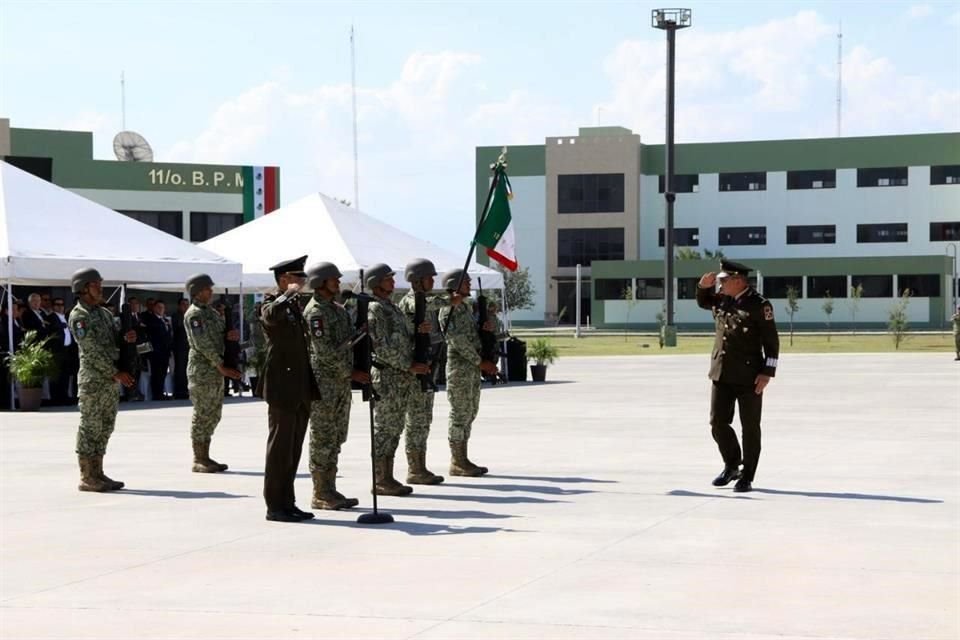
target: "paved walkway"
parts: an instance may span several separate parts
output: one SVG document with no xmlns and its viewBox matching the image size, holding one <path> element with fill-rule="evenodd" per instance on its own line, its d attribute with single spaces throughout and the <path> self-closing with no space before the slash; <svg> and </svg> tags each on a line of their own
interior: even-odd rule
<svg viewBox="0 0 960 640">
<path fill-rule="evenodd" d="M 264 522 L 260 495 L 266 423 L 263 403 L 230 401 L 212 454 L 232 466 L 227 475 L 190 474 L 189 407 L 151 404 L 122 410 L 105 467 L 130 488 L 115 494 L 79 494 L 74 448 L 75 411 L 0 415 L 0 638 L 448 638 L 731 639 L 957 639 L 960 629 L 960 366 L 947 354 L 797 355 L 786 358 L 765 399 L 764 448 L 754 493 L 743 496 L 709 486 L 720 465 L 706 422 L 709 393 L 706 357 L 565 358 L 549 370 L 550 383 L 485 389 L 471 454 L 493 471 L 484 479 L 452 479 L 404 498 L 381 499 L 398 522 L 379 528 L 355 525 L 356 512 L 321 512 L 310 525 Z M 369 507 L 366 406 L 356 401 L 339 487 Z M 445 398 L 439 394 L 428 462 L 436 472 L 445 468 Z M 308 507 L 310 480 L 304 474 L 297 487 L 301 506 Z"/>
</svg>

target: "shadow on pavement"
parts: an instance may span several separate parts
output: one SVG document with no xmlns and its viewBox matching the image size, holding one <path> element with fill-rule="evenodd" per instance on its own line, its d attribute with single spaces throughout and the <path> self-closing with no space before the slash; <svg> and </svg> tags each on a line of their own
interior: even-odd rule
<svg viewBox="0 0 960 640">
<path fill-rule="evenodd" d="M 417 517 L 423 517 L 439 519 L 499 519 L 514 518 L 519 516 L 506 514 L 499 514 L 482 511 L 468 510 L 449 511 L 445 510 L 432 510 L 402 509 L 390 508 L 386 510 L 389 514 Z M 355 513 L 371 512 L 372 508 L 355 508 L 343 512 L 348 513 Z"/>
<path fill-rule="evenodd" d="M 443 486 L 472 489 L 510 492 L 514 491 L 546 494 L 553 495 L 576 495 L 597 492 L 593 490 L 583 489 L 566 489 L 558 487 L 534 485 L 492 484 L 487 484 L 481 481 L 475 484 L 464 484 L 444 482 Z"/>
<path fill-rule="evenodd" d="M 728 495 L 721 493 L 703 493 L 684 490 L 671 490 L 666 494 L 671 496 L 690 497 L 723 498 L 730 499 L 753 500 L 750 496 L 742 494 Z"/>
<path fill-rule="evenodd" d="M 476 526 L 464 527 L 458 527 L 449 525 L 406 522 L 397 522 L 375 525 L 366 525 L 351 521 L 328 520 L 312 519 L 299 524 L 306 524 L 310 525 L 343 527 L 355 529 L 387 530 L 401 532 L 413 536 L 428 536 L 507 532 L 517 532 L 518 530 L 496 527 L 480 527 Z M 397 513 L 387 510 L 386 513 Z"/>
<path fill-rule="evenodd" d="M 847 499 L 858 500 L 899 502 L 906 503 L 933 504 L 943 503 L 943 500 L 900 496 L 894 496 L 871 494 L 835 492 L 794 491 L 760 488 L 754 488 L 751 493 L 758 494 L 799 496 L 815 498 Z M 684 490 L 672 490 L 666 495 L 688 497 L 728 498 L 749 499 L 748 495 L 727 495 L 723 493 L 703 493 Z"/>
<path fill-rule="evenodd" d="M 488 474 L 482 478 L 491 479 L 516 480 L 533 481 L 564 483 L 618 483 L 618 481 L 576 477 L 529 476 Z"/>
<path fill-rule="evenodd" d="M 438 494 L 428 493 L 414 493 L 414 497 L 419 498 L 456 501 L 470 501 L 482 503 L 497 504 L 543 503 L 558 503 L 569 502 L 562 500 L 555 500 L 532 497 L 519 496 L 515 497 L 487 496 Z"/>
<path fill-rule="evenodd" d="M 158 497 L 170 497 L 180 499 L 224 499 L 247 498 L 254 497 L 249 495 L 232 494 L 218 491 L 210 492 L 198 491 L 200 492 L 186 491 L 158 490 L 128 489 L 125 489 L 110 493 L 117 495 L 134 495 Z"/>
</svg>

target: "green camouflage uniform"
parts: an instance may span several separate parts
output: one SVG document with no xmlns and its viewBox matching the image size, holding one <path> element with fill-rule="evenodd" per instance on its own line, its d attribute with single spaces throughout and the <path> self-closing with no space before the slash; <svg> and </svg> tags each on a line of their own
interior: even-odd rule
<svg viewBox="0 0 960 640">
<path fill-rule="evenodd" d="M 466 442 L 470 437 L 472 424 L 478 413 L 481 387 L 480 354 L 481 345 L 476 322 L 471 311 L 473 307 L 472 301 L 465 299 L 459 306 L 440 310 L 440 323 L 446 326 L 447 360 L 446 368 L 447 382 L 447 396 L 450 407 L 449 429 L 448 438 L 450 442 Z M 445 324 L 450 316 L 449 325 Z"/>
<path fill-rule="evenodd" d="M 109 438 L 114 430 L 119 400 L 118 388 L 112 377 L 118 372 L 115 363 L 119 356 L 119 332 L 109 311 L 99 306 L 78 302 L 71 312 L 68 321 L 71 332 L 79 347 L 78 391 L 80 418 L 76 449 L 77 454 L 85 457 L 104 456 Z"/>
<path fill-rule="evenodd" d="M 960 311 L 959 311 L 953 315 L 952 318 L 953 331 L 955 343 L 955 350 L 958 357 L 960 357 Z"/>
<path fill-rule="evenodd" d="M 418 379 L 408 370 L 412 365 L 414 349 L 414 328 L 412 322 L 393 301 L 378 298 L 368 306 L 368 328 L 373 346 L 376 365 L 372 372 L 373 387 L 378 396 L 375 408 L 374 446 L 376 457 L 394 456 L 412 398 L 421 393 Z"/>
<path fill-rule="evenodd" d="M 224 395 L 222 374 L 216 368 L 223 362 L 225 329 L 225 322 L 212 307 L 194 301 L 184 315 L 184 323 L 190 349 L 187 368 L 188 386 L 194 409 L 192 419 L 191 439 L 196 442 L 209 442 L 221 418 Z"/>
<path fill-rule="evenodd" d="M 434 395 L 432 390 L 424 392 L 420 389 L 420 383 L 417 379 L 417 392 L 410 399 L 405 420 L 405 447 L 407 452 L 420 451 L 425 450 L 433 417 Z M 443 341 L 439 326 L 437 314 L 440 309 L 448 305 L 449 298 L 444 294 L 428 294 L 426 296 L 426 317 L 432 324 L 431 341 L 435 355 L 437 351 L 437 345 Z M 398 304 L 401 311 L 405 314 L 412 326 L 415 315 L 415 291 L 409 290 Z M 431 378 L 435 370 L 431 369 Z"/>
<path fill-rule="evenodd" d="M 352 400 L 350 380 L 353 368 L 353 351 L 350 341 L 354 333 L 349 314 L 341 305 L 314 294 L 304 311 L 304 317 L 310 332 L 310 364 L 322 398 L 311 402 L 310 415 L 310 472 L 336 469 L 342 444 L 346 441 Z"/>
</svg>

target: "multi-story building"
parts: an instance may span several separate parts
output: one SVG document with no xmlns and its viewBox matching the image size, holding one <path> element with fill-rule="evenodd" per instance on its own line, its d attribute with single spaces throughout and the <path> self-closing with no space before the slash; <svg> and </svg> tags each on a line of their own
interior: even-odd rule
<svg viewBox="0 0 960 640">
<path fill-rule="evenodd" d="M 675 216 L 677 323 L 681 328 L 709 324 L 709 318 L 696 308 L 692 298 L 697 276 L 705 270 L 716 270 L 716 261 L 700 262 L 695 259 L 721 253 L 758 269 L 757 286 L 772 300 L 785 298 L 787 287 L 795 287 L 801 296 L 798 323 L 823 325 L 822 298 L 828 294 L 836 299 L 838 325 L 854 311 L 857 324 L 872 325 L 885 322 L 890 307 L 906 288 L 911 291 L 910 318 L 914 326 L 940 327 L 949 317 L 956 289 L 955 257 L 960 237 L 960 133 L 688 144 L 676 145 Z M 511 203 L 517 234 L 517 253 L 522 266 L 529 268 L 537 293 L 534 309 L 515 312 L 514 321 L 530 323 L 574 322 L 576 264 L 582 265 L 582 320 L 603 327 L 653 324 L 663 301 L 664 218 L 664 145 L 643 145 L 638 135 L 620 127 L 581 128 L 577 136 L 547 138 L 544 144 L 508 148 L 509 173 L 515 196 Z M 483 147 L 476 149 L 478 217 L 489 182 L 488 167 L 502 147 Z M 853 311 L 848 295 L 859 284 L 864 296 Z"/>
</svg>

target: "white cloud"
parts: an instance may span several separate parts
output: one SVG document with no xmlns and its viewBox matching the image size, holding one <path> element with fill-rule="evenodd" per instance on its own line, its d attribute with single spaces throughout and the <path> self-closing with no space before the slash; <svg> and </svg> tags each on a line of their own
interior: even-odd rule
<svg viewBox="0 0 960 640">
<path fill-rule="evenodd" d="M 912 5 L 908 10 L 908 14 L 911 19 L 918 19 L 930 16 L 933 12 L 932 6 L 928 4 L 920 4 L 916 5 Z"/>
</svg>

